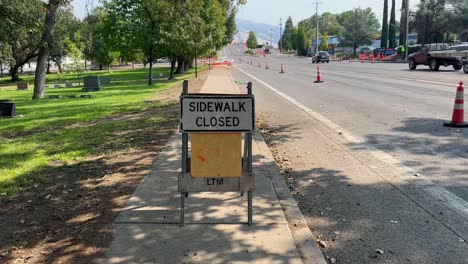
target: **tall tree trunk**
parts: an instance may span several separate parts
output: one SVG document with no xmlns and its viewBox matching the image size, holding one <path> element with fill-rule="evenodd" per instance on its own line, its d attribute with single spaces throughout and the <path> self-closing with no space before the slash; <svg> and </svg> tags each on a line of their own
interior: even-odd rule
<svg viewBox="0 0 468 264">
<path fill-rule="evenodd" d="M 389 27 L 389 48 L 395 48 L 397 44 L 396 41 L 396 22 L 395 11 L 396 5 L 395 0 L 392 0 L 392 4 L 391 11 Z"/>
<path fill-rule="evenodd" d="M 388 0 L 384 0 L 383 20 L 381 39 L 381 48 L 387 48 L 388 34 L 388 29 L 389 31 L 388 24 Z"/>
<path fill-rule="evenodd" d="M 87 59 L 85 55 L 85 59 L 84 62 L 85 62 L 84 66 L 85 66 L 84 70 L 87 71 Z"/>
<path fill-rule="evenodd" d="M 190 67 L 190 60 L 185 60 L 184 63 L 184 72 L 188 70 Z"/>
<path fill-rule="evenodd" d="M 62 73 L 63 67 L 61 58 L 58 58 L 53 61 L 56 63 L 58 69 L 58 73 Z"/>
<path fill-rule="evenodd" d="M 3 76 L 3 64 L 0 63 L 0 76 L 4 77 Z"/>
<path fill-rule="evenodd" d="M 52 40 L 54 33 L 56 21 L 55 16 L 58 8 L 61 2 L 60 0 L 49 0 L 47 7 L 47 11 L 45 19 L 45 29 L 41 41 L 42 45 L 39 51 L 36 69 L 35 74 L 33 99 L 40 99 L 44 97 L 45 93 L 45 83 L 47 62 L 49 55 L 49 42 Z"/>
<path fill-rule="evenodd" d="M 402 0 L 401 14 L 400 21 L 400 32 L 399 36 L 400 40 L 399 41 L 399 45 L 406 45 L 406 1 L 408 0 Z"/>
<path fill-rule="evenodd" d="M 47 65 L 47 69 L 46 74 L 50 74 L 51 73 L 50 70 L 50 63 L 48 60 Z"/>
<path fill-rule="evenodd" d="M 176 62 L 176 58 L 171 58 L 170 63 L 171 61 L 171 66 L 170 71 L 169 80 L 173 80 L 174 78 L 174 71 Z"/>
<path fill-rule="evenodd" d="M 11 80 L 12 82 L 16 82 L 19 81 L 19 76 L 18 71 L 20 67 L 21 66 L 15 65 L 11 67 L 10 68 L 10 72 Z"/>
<path fill-rule="evenodd" d="M 180 70 L 180 64 L 181 66 L 180 60 L 181 59 L 177 58 L 177 67 L 175 71 L 175 74 L 179 74 Z"/>
<path fill-rule="evenodd" d="M 99 70 L 103 70 L 103 64 L 100 64 L 99 66 Z"/>
<path fill-rule="evenodd" d="M 153 81 L 153 68 L 154 54 L 154 50 L 152 46 L 151 47 L 149 59 L 149 67 L 148 80 L 148 84 L 149 86 L 152 85 Z"/>
<path fill-rule="evenodd" d="M 184 72 L 185 64 L 185 60 L 180 58 L 179 58 L 177 63 L 177 67 L 176 74 L 183 74 Z"/>
</svg>

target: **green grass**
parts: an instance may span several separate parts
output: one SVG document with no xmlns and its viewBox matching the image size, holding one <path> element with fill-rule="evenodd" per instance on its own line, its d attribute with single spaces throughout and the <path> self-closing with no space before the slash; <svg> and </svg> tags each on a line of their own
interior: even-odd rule
<svg viewBox="0 0 468 264">
<path fill-rule="evenodd" d="M 54 99 L 32 100 L 32 91 L 16 91 L 15 84 L 3 85 L 0 94 L 0 99 L 12 99 L 16 104 L 18 114 L 24 117 L 9 119 L 0 119 L 0 193 L 13 194 L 23 187 L 49 180 L 46 175 L 40 173 L 49 166 L 51 161 L 63 164 L 80 161 L 91 155 L 104 154 L 115 151 L 122 151 L 135 145 L 135 137 L 145 137 L 137 133 L 123 134 L 117 132 L 131 130 L 138 131 L 139 128 L 156 127 L 166 122 L 174 122 L 175 117 L 162 114 L 141 120 L 123 119 L 107 119 L 122 113 L 135 113 L 165 106 L 169 102 L 144 102 L 148 98 L 153 97 L 156 92 L 170 87 L 192 76 L 193 70 L 173 81 L 161 80 L 155 81 L 155 85 L 149 86 L 144 78 L 146 73 L 145 69 L 108 72 L 104 71 L 89 73 L 111 78 L 112 83 L 103 87 L 103 91 L 91 93 L 94 97 L 90 99 L 72 98 L 66 98 L 67 95 L 82 95 L 81 87 L 72 88 L 46 89 L 46 95 L 62 95 L 64 99 Z M 61 80 L 76 80 L 76 74 L 61 74 Z M 59 78 L 55 75 L 49 75 L 45 83 L 53 83 Z M 33 76 L 23 76 L 24 81 L 32 81 Z M 159 68 L 155 72 L 167 72 L 169 69 Z M 94 122 L 90 125 L 82 125 L 96 120 L 105 120 L 101 122 Z M 6 83 L 8 78 L 0 78 L 0 83 Z"/>
</svg>

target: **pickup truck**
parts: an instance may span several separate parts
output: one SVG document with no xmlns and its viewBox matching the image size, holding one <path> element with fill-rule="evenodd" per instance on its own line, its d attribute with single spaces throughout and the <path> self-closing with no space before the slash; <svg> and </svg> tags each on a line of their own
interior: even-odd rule
<svg viewBox="0 0 468 264">
<path fill-rule="evenodd" d="M 414 71 L 418 65 L 428 65 L 432 71 L 438 71 L 440 66 L 442 65 L 446 67 L 452 65 L 454 70 L 459 71 L 462 67 L 461 56 L 455 51 L 450 49 L 450 45 L 443 43 L 433 43 L 424 45 L 419 52 L 410 54 L 408 57 L 409 63 L 409 68 Z"/>
</svg>

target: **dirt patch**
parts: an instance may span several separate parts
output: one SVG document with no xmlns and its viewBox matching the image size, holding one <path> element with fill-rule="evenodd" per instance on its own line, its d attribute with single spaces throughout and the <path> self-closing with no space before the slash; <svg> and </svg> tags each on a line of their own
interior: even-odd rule
<svg viewBox="0 0 468 264">
<path fill-rule="evenodd" d="M 178 98 L 183 88 L 179 85 L 158 93 L 147 102 L 166 100 L 165 106 L 140 113 L 117 115 L 108 119 L 91 122 L 79 126 L 90 126 L 114 120 L 140 120 L 157 115 L 171 116 L 171 120 L 163 123 L 157 127 L 134 127 L 140 137 L 132 138 L 132 146 L 139 146 L 128 149 L 123 144 L 122 151 L 115 151 L 110 154 L 89 157 L 84 161 L 68 164 L 52 161 L 46 169 L 37 176 L 48 179 L 48 183 L 32 186 L 11 197 L 5 196 L 0 197 L 0 263 L 92 263 L 106 252 L 112 240 L 112 225 L 115 218 L 122 209 L 144 176 L 148 174 L 160 151 L 165 145 L 168 139 L 175 133 L 178 122 Z M 190 81 L 190 92 L 194 93 L 199 92 L 205 81 L 208 73 L 201 74 L 199 79 Z M 121 133 L 129 133 L 133 131 L 125 131 Z"/>
</svg>

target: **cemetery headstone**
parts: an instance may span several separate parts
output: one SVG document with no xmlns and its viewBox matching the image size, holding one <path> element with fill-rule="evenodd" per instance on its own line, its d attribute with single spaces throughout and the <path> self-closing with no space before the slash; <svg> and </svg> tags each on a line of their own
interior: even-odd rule
<svg viewBox="0 0 468 264">
<path fill-rule="evenodd" d="M 94 97 L 91 95 L 81 95 L 80 98 L 89 98 L 89 99 Z"/>
<path fill-rule="evenodd" d="M 61 87 L 60 84 L 55 84 L 54 87 L 55 89 L 59 89 Z"/>
<path fill-rule="evenodd" d="M 73 87 L 73 83 L 67 82 L 66 85 L 67 88 L 72 88 Z"/>
<path fill-rule="evenodd" d="M 29 90 L 28 83 L 20 82 L 22 83 L 17 83 L 17 90 Z"/>
<path fill-rule="evenodd" d="M 85 76 L 84 79 L 84 88 L 82 89 L 84 92 L 97 91 L 101 91 L 102 89 L 99 76 L 89 75 L 91 76 Z"/>
<path fill-rule="evenodd" d="M 14 103 L 8 102 L 0 102 L 0 118 L 11 118 L 16 116 L 16 107 Z"/>
</svg>

